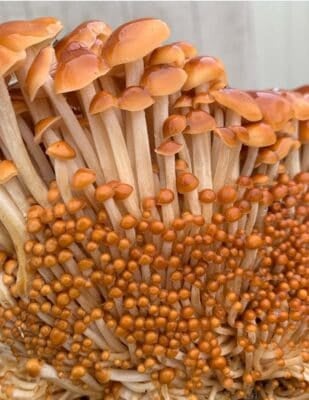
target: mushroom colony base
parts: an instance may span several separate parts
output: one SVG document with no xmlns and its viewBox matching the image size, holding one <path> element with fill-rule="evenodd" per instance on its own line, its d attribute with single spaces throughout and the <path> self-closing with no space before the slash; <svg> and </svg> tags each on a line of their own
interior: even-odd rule
<svg viewBox="0 0 309 400">
<path fill-rule="evenodd" d="M 199 56 L 194 46 L 186 42 L 163 44 L 169 35 L 169 29 L 163 21 L 151 18 L 132 21 L 114 30 L 101 21 L 86 21 L 62 39 L 54 39 L 63 26 L 55 18 L 40 18 L 32 21 L 12 21 L 0 26 L 0 399 L 35 400 L 103 399 L 110 400 L 309 400 L 308 284 L 309 236 L 308 204 L 309 200 L 309 89 L 244 91 L 229 87 L 223 63 L 212 56 Z"/>
</svg>

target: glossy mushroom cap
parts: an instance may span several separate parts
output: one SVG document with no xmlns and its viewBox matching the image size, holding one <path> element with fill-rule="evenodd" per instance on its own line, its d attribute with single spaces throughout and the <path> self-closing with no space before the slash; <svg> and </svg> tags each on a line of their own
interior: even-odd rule
<svg viewBox="0 0 309 400">
<path fill-rule="evenodd" d="M 257 121 L 262 118 L 262 114 L 257 104 L 252 97 L 245 92 L 235 89 L 229 89 L 225 88 L 217 91 L 212 91 L 211 94 L 215 99 L 218 103 L 232 110 L 249 121 Z"/>
<path fill-rule="evenodd" d="M 58 19 L 50 17 L 42 17 L 44 18 L 39 18 L 29 21 L 13 21 L 1 24 L 0 25 L 0 44 L 16 52 L 19 52 L 29 47 L 53 38 L 59 33 L 62 28 L 62 24 Z"/>
<path fill-rule="evenodd" d="M 18 172 L 16 167 L 14 163 L 10 160 L 4 160 L 0 162 L 0 184 L 4 184 L 10 180 L 14 177 L 18 175 Z"/>
<path fill-rule="evenodd" d="M 237 138 L 244 144 L 250 147 L 264 147 L 269 146 L 275 143 L 277 138 L 275 133 L 269 124 L 262 123 L 256 123 L 247 125 L 245 130 L 239 130 L 236 134 Z"/>
<path fill-rule="evenodd" d="M 38 144 L 42 141 L 42 138 L 44 134 L 47 130 L 52 128 L 58 125 L 61 120 L 61 116 L 50 116 L 52 117 L 47 117 L 37 122 L 35 126 L 35 134 L 34 141 L 37 145 Z"/>
<path fill-rule="evenodd" d="M 168 38 L 170 32 L 168 27 L 162 20 L 149 18 L 147 19 L 141 19 L 132 21 L 118 27 L 111 35 L 105 44 L 102 51 L 102 55 L 110 67 L 135 61 L 142 58 L 159 46 Z"/>
<path fill-rule="evenodd" d="M 46 152 L 50 157 L 61 160 L 69 160 L 75 158 L 76 154 L 75 150 L 66 142 L 64 141 L 57 141 L 51 145 L 47 148 Z"/>
<path fill-rule="evenodd" d="M 124 90 L 118 98 L 118 105 L 120 109 L 133 112 L 134 111 L 138 111 L 143 110 L 151 106 L 154 102 L 153 98 L 149 94 L 146 90 L 138 86 L 133 86 L 135 87 L 130 87 Z"/>
<path fill-rule="evenodd" d="M 172 140 L 169 139 L 161 143 L 159 147 L 155 149 L 155 152 L 163 156 L 172 156 L 178 153 L 183 148 L 183 144 L 181 144 L 177 143 Z"/>
<path fill-rule="evenodd" d="M 149 65 L 154 65 L 167 64 L 182 67 L 185 61 L 185 55 L 181 47 L 176 44 L 169 44 L 156 49 L 152 52 L 148 61 Z"/>
<path fill-rule="evenodd" d="M 95 171 L 88 168 L 80 168 L 73 174 L 71 185 L 74 190 L 82 190 L 89 186 L 91 184 L 95 182 L 96 178 L 96 173 Z"/>
<path fill-rule="evenodd" d="M 187 127 L 184 132 L 184 133 L 191 134 L 198 134 L 208 132 L 215 129 L 216 127 L 216 122 L 214 118 L 208 113 L 204 111 L 200 110 L 191 110 L 186 116 Z"/>
<path fill-rule="evenodd" d="M 10 73 L 13 68 L 18 66 L 22 64 L 22 63 L 26 57 L 26 53 L 24 50 L 18 51 L 20 52 L 15 52 L 4 46 L 3 47 L 0 43 L 0 76 L 3 76 Z"/>
<path fill-rule="evenodd" d="M 185 116 L 183 115 L 176 114 L 172 114 L 164 121 L 163 128 L 163 137 L 166 138 L 174 136 L 183 132 L 185 129 L 187 125 L 187 121 Z"/>
<path fill-rule="evenodd" d="M 141 85 L 146 88 L 150 95 L 155 96 L 160 96 L 169 95 L 176 92 L 180 90 L 186 80 L 187 76 L 183 69 L 167 65 L 157 65 L 146 69 L 141 80 Z"/>
<path fill-rule="evenodd" d="M 61 57 L 58 64 L 55 76 L 55 89 L 57 93 L 64 93 L 82 89 L 99 77 L 106 74 L 109 70 L 109 68 L 102 58 L 100 58 L 95 54 L 77 42 L 73 42 L 61 53 Z"/>
<path fill-rule="evenodd" d="M 103 90 L 103 91 L 98 92 L 94 97 L 91 102 L 89 110 L 91 114 L 96 114 L 100 112 L 106 111 L 108 109 L 112 107 L 118 107 L 118 100 L 112 95 L 108 92 Z"/>
<path fill-rule="evenodd" d="M 305 121 L 300 122 L 299 129 L 299 139 L 301 142 L 302 143 L 309 143 L 309 120 Z"/>
</svg>

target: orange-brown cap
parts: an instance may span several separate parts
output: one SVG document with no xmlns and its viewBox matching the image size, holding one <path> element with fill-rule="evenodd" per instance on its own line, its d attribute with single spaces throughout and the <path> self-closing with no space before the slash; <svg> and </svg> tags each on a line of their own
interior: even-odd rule
<svg viewBox="0 0 309 400">
<path fill-rule="evenodd" d="M 14 51 L 19 52 L 29 47 L 53 38 L 57 35 L 62 28 L 62 24 L 58 19 L 50 17 L 43 17 L 28 21 L 20 20 L 7 22 L 0 25 L 0 44 L 9 48 Z"/>
<path fill-rule="evenodd" d="M 188 95 L 181 95 L 176 101 L 173 106 L 173 108 L 177 108 L 192 107 L 193 101 L 192 97 Z"/>
<path fill-rule="evenodd" d="M 278 94 L 271 92 L 257 92 L 255 99 L 259 106 L 262 112 L 263 116 L 263 120 L 270 125 L 276 131 L 280 130 L 286 123 L 289 119 L 293 118 L 293 109 L 291 103 L 286 99 Z"/>
<path fill-rule="evenodd" d="M 156 202 L 158 205 L 162 205 L 169 204 L 174 200 L 174 192 L 171 190 L 167 188 L 162 188 L 156 198 Z"/>
<path fill-rule="evenodd" d="M 74 190 L 82 190 L 84 189 L 91 184 L 95 182 L 96 178 L 96 173 L 94 170 L 87 168 L 80 168 L 73 174 L 72 178 L 71 185 Z"/>
<path fill-rule="evenodd" d="M 0 76 L 4 76 L 6 74 L 10 73 L 13 69 L 18 67 L 24 61 L 26 57 L 26 53 L 24 50 L 17 52 L 15 52 L 5 47 L 0 44 Z"/>
<path fill-rule="evenodd" d="M 111 67 L 121 64 L 132 62 L 142 58 L 151 52 L 167 39 L 170 33 L 168 26 L 162 21 L 158 19 L 147 18 L 131 21 L 118 27 L 111 35 L 106 42 L 102 51 L 102 55 Z"/>
<path fill-rule="evenodd" d="M 309 120 L 305 121 L 301 121 L 299 125 L 299 140 L 302 142 L 300 143 L 308 144 L 309 142 Z"/>
<path fill-rule="evenodd" d="M 163 137 L 166 138 L 174 136 L 183 132 L 187 125 L 186 117 L 182 115 L 176 114 L 172 114 L 164 121 L 163 128 Z"/>
<path fill-rule="evenodd" d="M 115 185 L 114 190 L 114 196 L 115 200 L 124 200 L 129 197 L 132 192 L 133 192 L 133 188 L 131 185 L 124 183 L 120 182 L 119 184 Z"/>
<path fill-rule="evenodd" d="M 37 145 L 40 143 L 44 134 L 47 130 L 52 128 L 58 125 L 61 120 L 61 116 L 51 116 L 38 121 L 35 125 L 35 129 L 34 127 L 35 132 L 34 141 Z"/>
<path fill-rule="evenodd" d="M 186 59 L 189 59 L 195 57 L 197 54 L 197 49 L 191 43 L 184 41 L 178 41 L 180 42 L 175 42 L 171 44 L 174 45 L 175 45 L 181 48 L 184 54 Z"/>
<path fill-rule="evenodd" d="M 109 68 L 102 58 L 100 58 L 95 54 L 86 48 L 81 46 L 78 42 L 71 42 L 68 46 L 62 53 L 55 75 L 55 89 L 57 93 L 64 93 L 82 89 L 99 77 L 106 74 L 109 70 Z"/>
<path fill-rule="evenodd" d="M 10 180 L 14 177 L 18 175 L 18 172 L 16 167 L 12 160 L 4 160 L 0 162 L 0 184 L 4 184 Z"/>
<path fill-rule="evenodd" d="M 175 66 L 182 67 L 185 61 L 185 55 L 181 48 L 176 44 L 169 44 L 155 49 L 150 56 L 149 63 L 149 65 L 170 64 Z"/>
<path fill-rule="evenodd" d="M 216 193 L 211 189 L 205 189 L 200 192 L 199 193 L 199 199 L 202 203 L 207 204 L 213 203 L 216 199 Z"/>
<path fill-rule="evenodd" d="M 90 105 L 89 110 L 91 114 L 96 114 L 107 110 L 112 107 L 116 107 L 118 106 L 118 102 L 116 98 L 113 95 L 106 91 L 102 90 L 96 94 L 92 100 Z"/>
<path fill-rule="evenodd" d="M 47 148 L 46 153 L 47 154 L 51 157 L 61 160 L 67 160 L 75 158 L 76 154 L 75 150 L 66 142 L 64 141 L 57 141 L 51 145 Z"/>
<path fill-rule="evenodd" d="M 231 148 L 236 146 L 238 142 L 235 132 L 232 129 L 228 128 L 217 128 L 213 130 L 220 138 L 224 143 L 226 146 L 231 147 Z"/>
<path fill-rule="evenodd" d="M 212 96 L 208 93 L 203 93 L 201 92 L 194 96 L 192 104 L 194 108 L 201 104 L 210 104 L 214 102 L 215 100 L 213 96 Z"/>
<path fill-rule="evenodd" d="M 98 202 L 104 202 L 114 196 L 114 190 L 110 185 L 106 184 L 105 184 L 97 187 L 95 193 L 95 197 Z"/>
<path fill-rule="evenodd" d="M 220 90 L 211 92 L 212 95 L 218 103 L 232 110 L 241 116 L 250 121 L 259 121 L 262 117 L 262 113 L 254 99 L 250 95 L 245 92 L 235 89 L 224 88 Z"/>
<path fill-rule="evenodd" d="M 196 134 L 205 133 L 215 129 L 216 127 L 216 122 L 214 118 L 208 113 L 202 110 L 191 110 L 186 116 L 187 127 L 184 132 L 184 133 L 189 134 Z"/>
<path fill-rule="evenodd" d="M 120 109 L 133 112 L 134 111 L 138 111 L 143 110 L 151 106 L 154 102 L 153 98 L 149 94 L 146 90 L 141 87 L 137 86 L 133 86 L 124 90 L 118 98 L 118 105 Z"/>
<path fill-rule="evenodd" d="M 158 154 L 165 156 L 171 156 L 177 154 L 183 148 L 183 144 L 181 144 L 177 143 L 172 140 L 169 139 L 161 143 L 159 147 L 155 149 L 155 152 Z"/>
<path fill-rule="evenodd" d="M 277 153 L 274 151 L 268 148 L 264 148 L 259 151 L 256 161 L 256 165 L 259 165 L 263 163 L 269 165 L 271 165 L 276 163 L 279 161 L 279 157 Z"/>
<path fill-rule="evenodd" d="M 271 150 L 272 150 L 278 155 L 279 159 L 280 160 L 281 160 L 287 156 L 290 152 L 296 150 L 300 147 L 301 143 L 297 140 L 293 139 L 290 137 L 280 137 L 275 144 L 271 146 Z"/>
<path fill-rule="evenodd" d="M 238 130 L 236 133 L 238 140 L 244 144 L 251 147 L 264 147 L 272 145 L 276 142 L 276 135 L 271 126 L 267 124 L 262 122 L 257 122 L 259 123 L 255 123 L 247 125 L 245 130 Z"/>
<path fill-rule="evenodd" d="M 191 59 L 185 64 L 184 69 L 188 76 L 186 82 L 183 87 L 183 90 L 190 90 L 202 84 L 208 84 L 221 78 L 225 73 L 224 67 L 221 61 L 213 57 L 205 56 L 197 57 Z"/>
<path fill-rule="evenodd" d="M 302 121 L 304 120 L 308 120 L 309 118 L 309 97 L 307 100 L 301 93 L 293 92 L 284 92 L 283 95 L 291 102 L 294 113 L 295 118 Z"/>
<path fill-rule="evenodd" d="M 166 65 L 155 65 L 157 66 L 148 67 L 145 71 L 141 80 L 141 85 L 147 89 L 149 93 L 153 96 L 160 96 L 169 95 L 178 91 L 182 88 L 187 76 L 183 69 L 177 67 Z"/>
<path fill-rule="evenodd" d="M 35 58 L 28 72 L 25 82 L 25 86 L 26 90 L 29 95 L 31 101 L 33 101 L 37 93 L 40 88 L 46 81 L 51 71 L 52 65 L 55 61 L 55 54 L 54 50 L 52 46 L 48 46 L 48 47 L 41 49 L 37 56 Z"/>
<path fill-rule="evenodd" d="M 190 192 L 197 188 L 199 184 L 199 182 L 198 178 L 191 173 L 189 172 L 183 172 L 179 174 L 178 175 L 176 179 L 177 188 L 178 192 L 183 194 L 186 193 Z"/>
<path fill-rule="evenodd" d="M 90 48 L 93 46 L 98 38 L 102 41 L 104 41 L 109 37 L 112 32 L 111 28 L 103 21 L 95 20 L 92 20 L 84 22 L 78 26 L 71 32 L 58 42 L 55 48 L 57 58 L 60 58 L 63 50 L 72 42 L 78 42 L 84 45 L 85 47 Z"/>
</svg>

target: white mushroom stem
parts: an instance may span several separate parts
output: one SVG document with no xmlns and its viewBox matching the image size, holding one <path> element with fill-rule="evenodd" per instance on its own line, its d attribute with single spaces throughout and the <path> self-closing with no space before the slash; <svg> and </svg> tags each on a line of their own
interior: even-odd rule
<svg viewBox="0 0 309 400">
<path fill-rule="evenodd" d="M 54 91 L 53 82 L 50 77 L 44 84 L 44 89 L 48 95 L 53 105 L 59 114 L 62 118 L 66 126 L 68 131 L 74 139 L 75 142 L 79 148 L 88 167 L 95 170 L 97 175 L 97 180 L 99 183 L 104 182 L 104 176 L 99 163 L 97 157 L 96 153 L 92 146 L 90 141 L 85 134 L 76 117 L 71 108 L 62 94 L 56 94 Z"/>
<path fill-rule="evenodd" d="M 301 166 L 301 170 L 304 171 L 309 171 L 309 143 L 306 143 L 302 145 L 303 150 L 302 151 Z"/>
<path fill-rule="evenodd" d="M 269 178 L 269 180 L 270 182 L 274 180 L 277 176 L 278 174 L 278 170 L 280 162 L 279 161 L 275 163 L 267 166 L 266 165 L 267 169 L 266 173 Z"/>
<path fill-rule="evenodd" d="M 44 183 L 37 173 L 33 165 L 26 149 L 19 130 L 14 110 L 10 98 L 5 81 L 1 76 L 0 79 L 0 123 L 3 140 L 10 153 L 18 171 L 30 192 L 40 205 L 47 205 L 47 190 Z"/>
<path fill-rule="evenodd" d="M 132 370 L 124 370 L 111 368 L 107 370 L 109 371 L 110 380 L 114 381 L 125 382 L 137 382 L 135 383 L 142 382 L 149 382 L 151 377 L 147 374 L 140 373 L 136 371 Z"/>
<path fill-rule="evenodd" d="M 26 217 L 29 206 L 28 200 L 27 199 L 21 187 L 17 178 L 13 176 L 13 178 L 5 183 L 4 182 L 4 186 L 14 202 L 24 217 Z"/>
<path fill-rule="evenodd" d="M 70 177 L 68 169 L 66 164 L 71 161 L 69 161 L 56 159 L 54 164 L 56 177 L 57 184 L 59 188 L 60 193 L 64 202 L 67 203 L 73 196 L 72 197 L 72 192 L 70 186 Z"/>
<path fill-rule="evenodd" d="M 80 90 L 80 93 L 85 112 L 89 123 L 93 139 L 96 147 L 99 160 L 106 182 L 114 179 L 118 179 L 118 176 L 116 167 L 115 162 L 112 156 L 112 150 L 110 142 L 104 125 L 100 116 L 96 115 L 92 115 L 89 113 L 89 109 L 91 101 L 96 93 L 94 86 L 91 84 L 86 87 Z"/>
<path fill-rule="evenodd" d="M 17 284 L 18 289 L 20 293 L 25 293 L 27 289 L 27 284 L 28 282 L 26 268 L 27 261 L 26 260 L 26 255 L 24 251 L 24 243 L 27 236 L 26 229 L 24 224 L 22 215 L 10 198 L 4 189 L 0 187 L 0 219 L 4 226 L 8 232 L 13 242 L 16 252 L 18 261 Z"/>
<path fill-rule="evenodd" d="M 292 177 L 293 177 L 298 174 L 301 170 L 301 166 L 300 153 L 299 149 L 294 150 L 290 151 L 286 158 L 284 163 L 286 167 L 288 174 Z M 298 140 L 299 138 L 299 123 L 296 119 L 294 120 L 293 121 L 294 129 L 294 133 L 292 134 L 292 138 Z"/>
<path fill-rule="evenodd" d="M 233 183 L 238 179 L 240 171 L 240 154 L 241 146 L 242 146 L 241 142 L 238 142 L 236 146 L 232 148 L 230 156 L 230 161 L 228 171 L 228 175 L 226 176 L 225 183 Z M 233 111 L 228 109 L 226 112 L 225 121 L 225 126 L 240 126 L 241 124 L 241 116 Z"/>
<path fill-rule="evenodd" d="M 22 117 L 18 116 L 17 119 L 20 130 L 24 141 L 29 152 L 29 153 L 40 169 L 40 173 L 45 182 L 51 182 L 54 178 L 54 173 L 48 160 L 41 148 L 41 147 L 35 144 L 33 139 L 34 137 L 33 133 L 25 121 Z"/>
<path fill-rule="evenodd" d="M 0 222 L 0 247 L 1 247 L 6 251 L 11 254 L 14 252 L 14 247 L 9 235 L 8 234 L 8 233 L 2 224 Z"/>
<path fill-rule="evenodd" d="M 213 176 L 220 154 L 219 149 L 221 144 L 221 140 L 219 136 L 215 134 L 213 136 L 212 144 L 211 157 Z M 219 128 L 224 126 L 224 114 L 221 108 L 217 107 L 215 108 L 214 117 L 216 122 L 216 126 Z"/>
<path fill-rule="evenodd" d="M 258 154 L 258 150 L 260 150 L 256 147 L 248 147 L 246 158 L 241 171 L 241 176 L 251 176 L 255 166 L 255 162 Z"/>
<path fill-rule="evenodd" d="M 131 126 L 133 138 L 135 162 L 135 166 L 137 173 L 137 182 L 139 193 L 141 200 L 147 197 L 152 197 L 155 195 L 154 188 L 154 184 L 152 174 L 152 165 L 149 140 L 146 119 L 144 111 L 135 111 L 130 113 Z M 126 77 L 126 87 L 138 86 L 144 70 L 144 64 L 142 59 L 141 59 L 125 65 Z"/>
<path fill-rule="evenodd" d="M 217 160 L 216 165 L 214 170 L 213 187 L 214 191 L 217 191 L 224 186 L 228 172 L 230 164 L 231 155 L 232 151 L 230 147 L 228 147 L 221 139 L 221 141 L 216 147 L 217 154 L 216 155 Z"/>
</svg>

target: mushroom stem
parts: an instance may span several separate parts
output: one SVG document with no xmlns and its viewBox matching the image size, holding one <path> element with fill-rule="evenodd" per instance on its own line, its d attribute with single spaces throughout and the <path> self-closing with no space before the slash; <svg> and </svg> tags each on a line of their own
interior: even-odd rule
<svg viewBox="0 0 309 400">
<path fill-rule="evenodd" d="M 250 176 L 252 173 L 254 169 L 256 158 L 258 154 L 258 150 L 260 150 L 256 147 L 248 147 L 246 158 L 241 171 L 241 176 Z"/>
<path fill-rule="evenodd" d="M 240 168 L 240 154 L 241 146 L 243 145 L 239 141 L 235 147 L 231 149 L 229 162 L 228 175 L 226 176 L 225 183 L 235 183 L 239 176 Z M 225 121 L 225 126 L 240 126 L 241 124 L 241 119 L 240 115 L 228 109 L 226 112 Z"/>
<path fill-rule="evenodd" d="M 6 251 L 11 254 L 14 252 L 14 247 L 9 235 L 4 226 L 0 223 L 0 246 Z"/>
<path fill-rule="evenodd" d="M 309 171 L 309 144 L 306 144 L 306 143 L 302 145 L 303 149 L 302 151 L 301 168 L 302 171 Z"/>
<path fill-rule="evenodd" d="M 0 123 L 3 140 L 10 153 L 15 164 L 27 187 L 37 201 L 42 205 L 47 206 L 47 190 L 42 180 L 35 170 L 27 152 L 18 127 L 16 118 L 13 107 L 11 103 L 10 98 L 5 81 L 4 81 L 3 77 L 0 77 Z"/>
<path fill-rule="evenodd" d="M 135 168 L 137 172 L 137 182 L 141 201 L 142 200 L 147 197 L 152 197 L 155 195 L 154 190 L 154 185 L 152 173 L 152 165 L 149 141 L 146 119 L 144 111 L 134 111 L 130 113 L 131 128 L 133 136 L 133 140 L 135 161 Z M 142 59 L 126 64 L 125 63 L 126 79 L 126 85 L 127 87 L 139 85 L 144 69 L 144 64 Z"/>
</svg>

